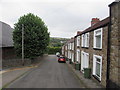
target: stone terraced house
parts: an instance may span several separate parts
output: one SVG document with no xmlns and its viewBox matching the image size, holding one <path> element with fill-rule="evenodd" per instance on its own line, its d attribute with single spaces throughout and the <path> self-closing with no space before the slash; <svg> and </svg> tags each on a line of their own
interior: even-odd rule
<svg viewBox="0 0 120 90">
<path fill-rule="evenodd" d="M 90 71 L 90 77 L 97 83 L 98 83 L 104 87 L 110 88 L 111 87 L 118 87 L 120 88 L 120 66 L 120 0 L 117 0 L 115 1 L 109 5 L 110 9 L 110 16 L 102 20 L 100 20 L 97 18 L 92 18 L 91 22 L 91 26 L 81 32 L 77 32 L 77 35 L 72 39 L 65 44 L 64 47 L 68 47 L 65 50 L 66 53 L 67 51 L 67 55 L 63 54 L 64 55 L 69 59 L 72 59 L 73 64 L 74 64 L 78 63 L 80 74 L 84 74 L 85 73 L 85 69 L 89 69 Z M 74 49 L 74 50 L 71 48 L 72 46 Z M 73 53 L 74 51 L 74 55 Z"/>
<path fill-rule="evenodd" d="M 67 48 L 67 52 L 66 52 L 65 56 L 69 57 L 67 58 L 71 60 L 71 62 L 74 62 L 74 38 L 72 38 L 67 42 L 65 47 Z"/>
</svg>

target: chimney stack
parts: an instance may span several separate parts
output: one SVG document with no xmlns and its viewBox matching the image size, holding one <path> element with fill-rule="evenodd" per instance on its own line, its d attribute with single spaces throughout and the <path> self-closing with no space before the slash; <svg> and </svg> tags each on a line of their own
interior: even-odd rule
<svg viewBox="0 0 120 90">
<path fill-rule="evenodd" d="M 81 32 L 82 31 L 77 31 L 77 35 L 79 35 Z"/>
<path fill-rule="evenodd" d="M 92 26 L 99 22 L 101 20 L 98 18 L 92 18 L 91 25 Z"/>
</svg>

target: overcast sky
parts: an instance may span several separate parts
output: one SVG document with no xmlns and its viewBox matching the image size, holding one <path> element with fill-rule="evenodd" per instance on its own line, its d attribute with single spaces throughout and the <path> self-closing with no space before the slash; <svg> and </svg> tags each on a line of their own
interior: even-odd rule
<svg viewBox="0 0 120 90">
<path fill-rule="evenodd" d="M 0 12 L 3 12 L 1 13 L 0 14 L 0 21 L 2 21 L 12 26 L 13 28 L 14 24 L 15 23 L 16 23 L 19 17 L 25 15 L 23 14 L 32 13 L 38 16 L 43 19 L 47 26 L 51 36 L 54 37 L 62 37 L 69 38 L 75 36 L 76 32 L 82 30 L 84 30 L 90 26 L 91 18 L 100 18 L 100 20 L 101 20 L 109 16 L 109 9 L 108 5 L 114 1 L 115 0 L 0 0 Z"/>
</svg>

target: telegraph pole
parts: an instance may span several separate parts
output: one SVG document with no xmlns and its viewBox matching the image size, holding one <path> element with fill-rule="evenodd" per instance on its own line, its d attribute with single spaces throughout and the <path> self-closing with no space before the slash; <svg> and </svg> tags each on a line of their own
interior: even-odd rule
<svg viewBox="0 0 120 90">
<path fill-rule="evenodd" d="M 22 63 L 24 67 L 24 25 L 22 23 Z"/>
</svg>

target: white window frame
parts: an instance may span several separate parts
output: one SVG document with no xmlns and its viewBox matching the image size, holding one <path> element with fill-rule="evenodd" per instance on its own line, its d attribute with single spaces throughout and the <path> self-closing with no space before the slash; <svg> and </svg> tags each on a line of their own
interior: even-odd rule
<svg viewBox="0 0 120 90">
<path fill-rule="evenodd" d="M 93 75 L 95 75 L 101 82 L 102 72 L 102 56 L 94 55 L 93 56 Z M 96 63 L 99 63 L 100 65 L 100 77 L 96 75 Z M 100 62 L 96 61 L 96 58 L 100 59 Z"/>
<path fill-rule="evenodd" d="M 74 62 L 74 53 L 72 53 L 72 62 Z"/>
<path fill-rule="evenodd" d="M 84 74 L 84 68 L 89 68 L 89 53 L 87 53 L 83 51 L 81 51 L 81 70 Z M 88 55 L 88 59 L 87 57 Z"/>
<path fill-rule="evenodd" d="M 81 45 L 83 47 L 85 47 L 85 34 L 82 34 Z"/>
<path fill-rule="evenodd" d="M 93 41 L 94 48 L 101 49 L 102 49 L 102 35 L 103 37 L 102 33 L 103 35 L 102 30 L 102 28 L 95 30 L 94 33 L 94 43 Z M 100 33 L 101 37 L 101 43 L 100 47 L 96 47 L 96 35 L 97 37 L 96 32 L 98 32 L 98 31 L 102 31 Z M 98 33 L 98 35 L 99 35 L 99 34 Z"/>
<path fill-rule="evenodd" d="M 80 49 L 77 49 L 77 53 L 76 51 L 77 55 L 77 57 L 76 61 L 79 62 L 80 62 Z"/>
<path fill-rule="evenodd" d="M 85 53 L 85 60 L 86 60 L 85 64 L 85 68 L 88 68 L 89 66 L 89 53 Z M 88 56 L 88 57 L 87 58 L 87 56 Z M 88 65 L 88 66 L 87 67 L 87 65 Z"/>
<path fill-rule="evenodd" d="M 89 47 L 89 33 L 86 33 L 85 36 L 85 47 Z M 88 37 L 87 38 L 87 36 L 88 36 Z"/>
<path fill-rule="evenodd" d="M 77 46 L 80 46 L 80 36 L 78 36 L 77 39 Z"/>
<path fill-rule="evenodd" d="M 83 70 L 83 65 L 84 57 L 84 53 L 85 52 L 81 51 L 81 70 L 83 73 L 84 68 Z"/>
</svg>

